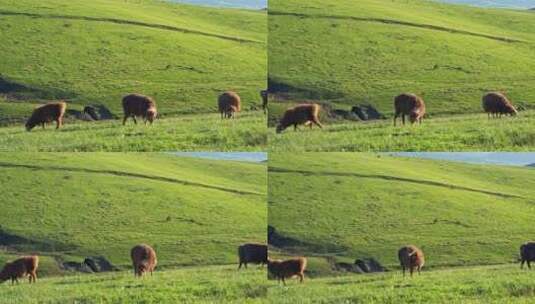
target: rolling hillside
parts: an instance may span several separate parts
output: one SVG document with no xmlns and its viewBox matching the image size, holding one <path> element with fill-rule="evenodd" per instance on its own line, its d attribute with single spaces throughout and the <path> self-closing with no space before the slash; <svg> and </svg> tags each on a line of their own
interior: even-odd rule
<svg viewBox="0 0 535 304">
<path fill-rule="evenodd" d="M 275 229 L 277 236 L 271 242 L 279 255 L 294 255 L 299 254 L 311 257 L 309 276 L 317 276 L 340 273 L 333 270 L 339 262 L 353 263 L 357 259 L 374 258 L 389 270 L 398 272 L 397 250 L 404 244 L 414 244 L 421 247 L 426 254 L 426 270 L 442 269 L 449 267 L 504 264 L 511 268 L 517 269 L 518 249 L 520 244 L 533 238 L 535 230 L 532 226 L 532 213 L 535 209 L 531 185 L 535 180 L 535 171 L 526 168 L 486 165 L 473 165 L 453 162 L 394 157 L 383 155 L 352 153 L 306 153 L 296 156 L 286 153 L 271 153 L 269 165 L 269 225 Z"/>
<path fill-rule="evenodd" d="M 141 302 L 148 304 L 171 303 L 270 303 L 267 297 L 267 283 L 265 279 L 265 271 L 260 269 L 253 269 L 237 272 L 234 266 L 205 266 L 203 267 L 188 267 L 176 270 L 159 271 L 153 276 L 142 280 L 134 278 L 131 273 L 115 273 L 109 274 L 44 278 L 39 280 L 36 285 L 21 284 L 14 287 L 0 285 L 0 295 L 4 304 L 18 304 L 35 303 L 36 299 L 44 303 L 129 303 L 136 304 Z"/>
<path fill-rule="evenodd" d="M 246 109 L 259 102 L 258 90 L 265 86 L 266 57 L 266 16 L 262 11 L 211 8 L 149 0 L 124 2 L 112 0 L 86 1 L 49 0 L 40 2 L 7 0 L 0 3 L 0 36 L 5 46 L 0 51 L 0 56 L 7 58 L 0 65 L 0 92 L 3 96 L 2 109 L 6 111 L 1 119 L 6 120 L 28 115 L 36 102 L 52 99 L 65 99 L 76 109 L 88 104 L 98 105 L 116 115 L 121 114 L 120 101 L 123 96 L 134 91 L 155 97 L 162 116 L 215 111 L 217 94 L 225 90 L 235 90 L 242 95 Z"/>
<path fill-rule="evenodd" d="M 0 37 L 4 46 L 0 51 L 0 57 L 10 59 L 0 62 L 0 125 L 5 141 L 0 144 L 1 151 L 193 151 L 263 150 L 266 146 L 265 117 L 259 110 L 260 99 L 259 90 L 266 87 L 267 58 L 266 53 L 266 12 L 256 10 L 213 8 L 151 0 L 131 1 L 108 0 L 88 1 L 47 0 L 38 3 L 30 0 L 16 1 L 9 0 L 0 2 Z M 136 127 L 121 127 L 117 119 L 122 117 L 121 98 L 134 92 L 152 96 L 156 101 L 160 118 L 152 128 Z M 68 106 L 64 128 L 59 132 L 34 130 L 31 134 L 22 132 L 24 121 L 39 104 L 58 99 L 67 100 Z M 226 90 L 235 90 L 242 98 L 242 116 L 237 123 L 222 122 L 217 113 L 217 95 Z M 95 107 L 103 122 L 86 121 L 81 111 L 87 104 Z"/>
<path fill-rule="evenodd" d="M 390 273 L 367 276 L 345 276 L 322 278 L 309 280 L 304 284 L 289 284 L 287 288 L 273 287 L 268 290 L 268 296 L 270 300 L 279 303 L 373 303 L 487 303 L 531 303 L 535 292 L 532 282 L 535 277 L 535 272 L 521 271 L 515 268 L 500 266 L 487 266 L 485 267 L 469 267 L 435 271 L 410 279 L 403 279 L 400 274 Z"/>
<path fill-rule="evenodd" d="M 394 1 L 365 0 L 361 1 L 344 0 L 335 2 L 290 0 L 271 2 L 269 12 L 269 32 L 272 37 L 268 46 L 269 60 L 269 88 L 275 94 L 270 109 L 269 124 L 274 126 L 285 109 L 304 100 L 320 102 L 324 107 L 323 120 L 329 124 L 339 123 L 340 127 L 328 127 L 334 147 L 324 147 L 327 143 L 320 134 L 310 135 L 307 141 L 298 143 L 307 150 L 339 151 L 343 149 L 365 151 L 366 147 L 357 146 L 360 139 L 371 136 L 361 136 L 367 127 L 357 122 L 343 118 L 333 110 L 349 111 L 353 105 L 370 104 L 389 120 L 393 114 L 393 97 L 403 92 L 411 92 L 421 95 L 426 102 L 428 123 L 440 117 L 435 128 L 423 127 L 424 144 L 428 145 L 427 150 L 469 150 L 466 146 L 442 133 L 440 129 L 446 129 L 453 137 L 469 135 L 472 148 L 479 150 L 514 149 L 518 147 L 534 147 L 532 138 L 526 143 L 502 142 L 490 143 L 480 139 L 487 130 L 500 130 L 499 123 L 490 123 L 488 129 L 479 127 L 487 121 L 486 116 L 474 115 L 481 112 L 481 98 L 487 91 L 504 91 L 516 105 L 525 110 L 519 114 L 530 121 L 514 122 L 519 128 L 531 130 L 535 96 L 535 79 L 532 72 L 535 67 L 531 59 L 535 45 L 535 20 L 532 12 L 526 10 L 488 9 L 420 0 Z M 387 127 L 392 121 L 378 121 L 373 127 L 383 130 L 374 134 L 374 140 L 381 142 L 389 140 L 397 134 Z M 399 145 L 393 145 L 395 150 L 407 149 L 400 145 L 407 141 L 411 148 L 417 149 L 418 139 L 401 137 Z M 280 140 L 274 136 L 272 147 L 288 150 L 286 140 Z M 461 125 L 454 121 L 456 116 L 469 113 L 469 120 Z M 299 142 L 301 135 L 282 135 L 289 142 Z M 391 147 L 379 144 L 373 150 L 388 151 Z M 453 148 L 440 146 L 444 143 L 450 144 Z M 526 137 L 532 137 L 533 133 L 527 131 Z"/>
<path fill-rule="evenodd" d="M 535 30 L 533 14 L 527 11 L 496 9 L 484 9 L 417 0 L 388 2 L 373 0 L 359 1 L 358 8 L 354 6 L 354 1 L 347 0 L 326 4 L 321 1 L 307 1 L 292 0 L 270 2 L 269 30 L 273 37 L 269 45 L 269 77 L 274 91 L 288 89 L 291 96 L 329 101 L 345 106 L 366 102 L 370 103 L 390 117 L 393 96 L 405 91 L 421 94 L 428 103 L 428 112 L 433 115 L 480 111 L 480 100 L 483 93 L 490 90 L 504 90 L 516 103 L 525 102 L 526 107 L 531 107 L 535 101 L 534 79 L 531 75 L 534 65 L 530 59 L 535 45 Z"/>
<path fill-rule="evenodd" d="M 143 242 L 152 245 L 158 253 L 159 271 L 176 267 L 237 264 L 236 247 L 246 241 L 265 242 L 266 208 L 266 165 L 239 162 L 192 159 L 163 154 L 64 153 L 60 154 L 38 153 L 2 153 L 0 157 L 2 197 L 0 201 L 1 242 L 0 247 L 0 264 L 15 256 L 36 252 L 42 256 L 40 277 L 67 273 L 62 266 L 64 262 L 81 262 L 87 256 L 103 256 L 120 270 L 130 269 L 129 251 L 133 245 Z"/>
</svg>

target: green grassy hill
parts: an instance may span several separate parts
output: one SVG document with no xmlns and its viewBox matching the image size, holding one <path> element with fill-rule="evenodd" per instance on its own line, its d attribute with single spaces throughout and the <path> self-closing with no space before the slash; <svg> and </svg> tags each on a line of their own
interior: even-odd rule
<svg viewBox="0 0 535 304">
<path fill-rule="evenodd" d="M 270 125 L 274 125 L 285 109 L 295 103 L 310 100 L 323 103 L 324 107 L 323 120 L 329 124 L 338 122 L 343 130 L 329 128 L 334 147 L 326 147 L 327 143 L 317 133 L 302 144 L 298 136 L 284 135 L 288 142 L 298 142 L 308 150 L 350 150 L 369 151 L 365 145 L 360 144 L 363 126 L 358 123 L 333 117 L 333 109 L 349 111 L 353 105 L 371 104 L 389 119 L 393 116 L 393 97 L 403 92 L 411 92 L 421 95 L 426 102 L 429 122 L 440 116 L 481 113 L 481 98 L 487 91 L 501 91 L 507 94 L 516 105 L 529 110 L 535 106 L 535 79 L 532 72 L 535 66 L 531 59 L 535 45 L 535 20 L 531 11 L 479 8 L 420 0 L 398 1 L 365 0 L 361 1 L 342 0 L 334 2 L 289 0 L 291 1 L 271 1 L 269 11 L 269 32 L 272 37 L 268 47 L 270 88 L 276 95 L 270 107 Z M 438 121 L 438 128 L 422 128 L 426 150 L 441 150 L 445 141 L 456 150 L 476 149 L 480 150 L 515 149 L 516 145 L 507 141 L 488 143 L 480 138 L 486 130 L 479 127 L 487 118 L 476 116 L 464 124 L 451 127 L 454 121 Z M 385 128 L 386 123 L 380 122 L 374 128 L 381 128 L 382 132 L 373 134 L 376 141 L 383 142 L 392 139 L 392 130 Z M 467 145 L 449 138 L 441 129 L 463 136 L 468 133 L 472 143 Z M 393 145 L 395 150 L 404 150 L 403 142 L 417 150 L 418 141 L 403 136 L 399 145 Z M 273 146 L 288 150 L 287 143 L 274 137 Z M 519 129 L 533 128 L 533 123 L 515 122 Z M 372 149 L 386 151 L 393 147 L 377 143 Z M 535 143 L 531 140 L 517 145 L 533 147 Z M 521 112 L 522 117 L 532 117 L 532 111 Z M 498 124 L 491 124 L 489 130 L 499 129 Z M 355 133 L 341 132 L 350 129 Z M 534 133 L 528 132 L 527 137 L 532 137 Z"/>
<path fill-rule="evenodd" d="M 266 87 L 267 56 L 266 52 L 267 28 L 265 11 L 256 10 L 212 8 L 153 0 L 127 1 L 112 0 L 84 1 L 53 0 L 37 2 L 28 0 L 10 1 L 0 2 L 0 38 L 4 46 L 0 50 L 0 57 L 7 58 L 0 63 L 0 125 L 4 134 L 17 144 L 2 143 L 0 150 L 14 151 L 27 150 L 26 143 L 38 140 L 43 143 L 30 150 L 61 151 L 112 151 L 229 150 L 263 150 L 267 142 L 265 131 L 265 118 L 259 110 L 261 101 L 258 91 Z M 121 98 L 129 93 L 139 93 L 151 96 L 156 100 L 160 119 L 153 131 L 142 128 L 134 130 L 121 128 L 116 120 L 99 123 L 80 121 L 81 111 L 87 105 L 95 106 L 103 119 L 122 118 Z M 68 103 L 65 133 L 34 136 L 23 133 L 23 122 L 39 104 L 64 98 Z M 217 97 L 225 90 L 235 90 L 242 98 L 243 118 L 236 124 L 221 123 L 215 114 L 217 110 Z"/>
<path fill-rule="evenodd" d="M 266 55 L 266 12 L 246 10 L 210 8 L 148 0 L 130 1 L 99 0 L 90 2 L 54 0 L 36 3 L 32 1 L 18 1 L 3 1 L 0 5 L 0 36 L 5 47 L 0 51 L 0 56 L 7 58 L 0 65 L 1 80 L 0 91 L 5 97 L 1 108 L 10 109 L 12 114 L 2 119 L 27 116 L 37 101 L 52 99 L 65 99 L 75 108 L 88 104 L 103 105 L 115 115 L 121 114 L 121 97 L 129 93 L 137 92 L 155 97 L 161 114 L 165 116 L 188 113 L 211 112 L 216 110 L 216 99 L 219 93 L 225 90 L 235 90 L 243 97 L 245 110 L 259 103 L 258 90 L 265 87 Z"/>
<path fill-rule="evenodd" d="M 21 284 L 17 286 L 0 286 L 0 294 L 3 303 L 16 304 L 34 303 L 37 299 L 40 303 L 145 303 L 149 304 L 170 303 L 269 303 L 266 297 L 267 293 L 267 286 L 265 278 L 265 270 L 257 269 L 237 272 L 234 267 L 224 266 L 205 266 L 155 272 L 154 277 L 147 277 L 141 280 L 133 277 L 131 273 L 118 273 L 93 275 L 45 278 L 39 279 L 36 285 Z"/>
<path fill-rule="evenodd" d="M 158 253 L 159 270 L 184 266 L 237 264 L 237 245 L 249 241 L 265 242 L 266 208 L 266 166 L 262 164 L 194 159 L 163 154 L 65 153 L 2 153 L 0 157 L 2 198 L 0 198 L 0 225 L 1 230 L 0 263 L 22 254 L 39 253 L 42 257 L 40 277 L 66 273 L 60 266 L 65 261 L 81 262 L 86 256 L 102 256 L 121 269 L 131 269 L 129 253 L 133 245 L 143 242 L 152 245 Z"/>
<path fill-rule="evenodd" d="M 60 129 L 53 131 L 50 126 L 45 131 L 38 128 L 29 133 L 20 125 L 0 128 L 0 151 L 19 151 L 23 152 L 34 151 L 96 152 L 110 151 L 114 152 L 133 151 L 151 152 L 166 151 L 265 151 L 267 143 L 265 116 L 262 112 L 241 113 L 238 120 L 221 120 L 219 114 L 186 115 L 158 120 L 151 126 L 135 125 L 131 122 L 123 127 L 119 121 L 111 120 L 92 122 L 69 122 Z"/>
<path fill-rule="evenodd" d="M 390 117 L 392 110 L 393 97 L 402 92 L 408 91 L 420 94 L 428 101 L 428 110 L 431 115 L 467 112 L 479 112 L 481 96 L 489 90 L 503 90 L 517 103 L 524 101 L 530 108 L 535 102 L 535 78 L 531 77 L 534 64 L 530 58 L 535 46 L 535 23 L 532 12 L 500 9 L 485 9 L 417 0 L 388 2 L 373 0 L 360 1 L 357 8 L 354 1 L 346 0 L 327 4 L 316 0 L 305 2 L 292 0 L 288 1 L 273 1 L 270 5 L 269 27 L 274 39 L 270 40 L 269 51 L 270 58 L 269 75 L 274 85 L 291 88 L 296 97 L 326 100 L 345 105 L 370 102 Z"/>
<path fill-rule="evenodd" d="M 288 288 L 274 287 L 269 289 L 268 296 L 270 300 L 279 303 L 423 303 L 531 303 L 535 292 L 532 282 L 535 277 L 535 272 L 522 271 L 508 266 L 487 266 L 485 267 L 472 267 L 433 271 L 411 279 L 403 279 L 399 273 L 389 273 L 365 276 L 346 276 L 315 279 L 309 280 L 304 284 L 288 284 Z"/>
<path fill-rule="evenodd" d="M 277 245 L 277 254 L 286 255 L 300 254 L 311 257 L 309 275 L 313 276 L 335 274 L 333 267 L 335 262 L 353 263 L 357 258 L 374 258 L 389 270 L 398 271 L 397 250 L 403 245 L 414 244 L 422 248 L 426 255 L 426 270 L 457 266 L 473 266 L 505 264 L 512 268 L 517 268 L 519 246 L 524 242 L 534 238 L 535 230 L 532 225 L 532 213 L 535 209 L 531 185 L 535 180 L 535 173 L 532 169 L 515 167 L 472 165 L 461 163 L 394 157 L 383 155 L 351 153 L 306 153 L 296 156 L 286 153 L 271 153 L 269 165 L 269 223 L 284 240 Z"/>
</svg>

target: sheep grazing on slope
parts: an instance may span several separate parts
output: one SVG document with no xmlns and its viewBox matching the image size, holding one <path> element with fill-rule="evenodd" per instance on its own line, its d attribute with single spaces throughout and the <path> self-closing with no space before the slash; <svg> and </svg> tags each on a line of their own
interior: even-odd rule
<svg viewBox="0 0 535 304">
<path fill-rule="evenodd" d="M 482 106 L 485 112 L 488 113 L 489 119 L 491 116 L 496 117 L 500 117 L 504 114 L 508 114 L 512 116 L 516 115 L 518 112 L 512 104 L 507 98 L 506 96 L 500 93 L 493 92 L 485 95 L 482 99 Z"/>
<path fill-rule="evenodd" d="M 414 94 L 408 94 L 404 93 L 395 97 L 394 102 L 395 113 L 394 118 L 394 125 L 395 127 L 397 118 L 401 115 L 403 126 L 405 123 L 405 115 L 409 116 L 409 120 L 412 124 L 416 122 L 421 124 L 424 116 L 426 113 L 426 108 L 423 99 L 418 96 Z"/>
<path fill-rule="evenodd" d="M 531 269 L 530 261 L 531 262 L 535 262 L 535 242 L 528 242 L 520 246 L 521 266 L 521 270 L 523 267 L 525 262 L 526 263 L 527 261 L 528 268 Z"/>
<path fill-rule="evenodd" d="M 405 276 L 405 269 L 409 269 L 411 277 L 415 269 L 416 269 L 420 275 L 420 269 L 424 266 L 425 262 L 424 254 L 420 249 L 413 245 L 403 246 L 398 252 L 399 261 L 403 271 L 403 276 Z"/>
<path fill-rule="evenodd" d="M 218 97 L 218 109 L 221 114 L 221 118 L 234 118 L 235 114 L 241 111 L 241 99 L 237 93 L 231 91 L 227 91 L 222 94 Z"/>
<path fill-rule="evenodd" d="M 12 262 L 6 263 L 4 267 L 0 273 L 0 283 L 10 279 L 13 285 L 16 281 L 18 284 L 18 278 L 21 278 L 25 276 L 29 276 L 29 283 L 35 283 L 37 279 L 37 275 L 36 272 L 38 267 L 39 261 L 38 256 L 25 256 L 27 257 L 22 257 Z"/>
<path fill-rule="evenodd" d="M 297 126 L 303 124 L 309 124 L 312 129 L 312 123 L 316 124 L 318 127 L 322 128 L 322 125 L 319 120 L 319 116 L 320 106 L 317 104 L 301 104 L 287 110 L 284 114 L 276 128 L 276 132 L 280 133 L 288 127 L 292 125 L 294 126 L 294 130 L 297 130 Z"/>
<path fill-rule="evenodd" d="M 36 125 L 41 125 L 44 130 L 45 124 L 56 120 L 56 129 L 59 129 L 62 125 L 63 121 L 63 117 L 65 113 L 66 109 L 66 102 L 55 102 L 53 103 L 48 103 L 35 109 L 30 117 L 27 121 L 25 125 L 27 131 L 31 131 Z"/>
<path fill-rule="evenodd" d="M 268 102 L 268 94 L 269 94 L 268 90 L 261 90 L 260 93 L 260 95 L 262 99 L 262 106 L 264 113 L 265 114 L 267 110 Z"/>
<path fill-rule="evenodd" d="M 127 118 L 131 117 L 137 125 L 136 116 L 142 117 L 145 124 L 148 122 L 152 124 L 157 115 L 156 102 L 150 97 L 138 94 L 131 94 L 126 96 L 122 100 L 122 105 L 124 113 L 123 125 L 125 125 Z"/>
<path fill-rule="evenodd" d="M 295 276 L 299 276 L 301 284 L 304 280 L 304 272 L 306 268 L 307 262 L 306 258 L 302 257 L 298 257 L 287 260 L 272 260 L 268 258 L 268 271 L 276 277 L 279 283 L 282 279 L 282 281 L 285 286 L 285 278 L 291 278 Z"/>
<path fill-rule="evenodd" d="M 242 268 L 242 263 L 247 269 L 247 264 L 250 263 L 260 264 L 262 265 L 267 264 L 267 245 L 264 244 L 249 243 L 238 246 L 239 264 L 238 270 Z"/>
<path fill-rule="evenodd" d="M 153 248 L 148 245 L 140 244 L 132 248 L 131 253 L 131 257 L 133 265 L 134 271 L 134 275 L 141 277 L 144 273 L 149 272 L 152 274 L 157 264 L 157 259 L 156 254 Z"/>
</svg>

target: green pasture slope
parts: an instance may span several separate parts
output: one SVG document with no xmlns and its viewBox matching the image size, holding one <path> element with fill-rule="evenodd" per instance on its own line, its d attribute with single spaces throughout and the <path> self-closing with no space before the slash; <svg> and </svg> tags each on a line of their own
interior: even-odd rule
<svg viewBox="0 0 535 304">
<path fill-rule="evenodd" d="M 353 263 L 356 259 L 374 258 L 390 272 L 384 274 L 326 280 L 311 284 L 309 297 L 313 300 L 317 288 L 326 291 L 328 286 L 338 289 L 346 289 L 346 295 L 374 294 L 383 287 L 385 294 L 376 294 L 379 298 L 399 294 L 410 295 L 423 292 L 422 298 L 433 297 L 439 302 L 440 291 L 468 288 L 468 300 L 482 283 L 482 299 L 492 298 L 492 288 L 484 287 L 493 282 L 485 278 L 488 274 L 505 276 L 494 282 L 500 286 L 497 294 L 523 280 L 532 280 L 535 275 L 519 272 L 519 245 L 534 238 L 533 215 L 535 208 L 531 184 L 535 181 L 535 173 L 532 169 L 502 166 L 488 166 L 387 156 L 383 154 L 337 153 L 303 153 L 297 156 L 286 153 L 271 153 L 269 165 L 269 212 L 268 221 L 277 234 L 272 254 L 276 256 L 303 255 L 309 257 L 308 277 L 340 276 L 342 272 L 334 270 L 336 263 Z M 413 244 L 422 248 L 426 255 L 426 266 L 423 274 L 430 282 L 420 289 L 405 289 L 420 283 L 401 282 L 396 250 L 407 244 Z M 535 286 L 524 283 L 519 297 L 535 294 Z M 473 285 L 468 277 L 474 273 Z M 443 282 L 443 289 L 436 288 Z M 436 280 L 445 273 L 446 277 Z"/>
<path fill-rule="evenodd" d="M 235 267 L 225 266 L 205 266 L 156 272 L 153 277 L 147 277 L 143 279 L 135 279 L 131 273 L 122 272 L 118 273 L 93 275 L 44 278 L 34 285 L 23 283 L 17 286 L 0 286 L 1 303 L 12 304 L 49 303 L 143 303 L 151 304 L 170 303 L 272 303 L 267 300 L 267 289 L 265 269 L 256 268 L 238 272 Z"/>
<path fill-rule="evenodd" d="M 488 91 L 501 91 L 507 94 L 515 104 L 529 111 L 519 114 L 525 119 L 515 120 L 514 129 L 533 129 L 532 111 L 535 107 L 535 64 L 531 58 L 535 48 L 535 20 L 533 11 L 498 9 L 487 9 L 419 0 L 388 1 L 372 0 L 355 1 L 345 0 L 326 3 L 322 1 L 279 0 L 270 2 L 269 21 L 270 44 L 268 48 L 270 89 L 279 95 L 271 104 L 269 123 L 273 126 L 286 108 L 304 100 L 321 102 L 326 110 L 334 109 L 349 110 L 353 105 L 372 104 L 390 121 L 375 123 L 374 144 L 361 143 L 361 139 L 370 135 L 361 123 L 336 119 L 324 114 L 323 120 L 329 124 L 340 123 L 335 126 L 327 126 L 331 147 L 324 139 L 325 135 L 306 135 L 307 141 L 299 142 L 302 135 L 286 134 L 279 136 L 270 136 L 270 145 L 279 150 L 294 150 L 289 142 L 295 142 L 306 150 L 367 150 L 370 145 L 373 150 L 405 150 L 404 145 L 417 148 L 418 139 L 404 136 L 399 142 L 388 143 L 397 132 L 386 126 L 391 125 L 393 97 L 402 92 L 412 92 L 422 96 L 427 104 L 428 118 L 419 133 L 425 150 L 438 150 L 452 147 L 457 150 L 481 149 L 508 150 L 535 146 L 535 133 L 527 130 L 527 142 L 503 139 L 496 143 L 485 141 L 486 131 L 493 132 L 500 129 L 500 122 L 487 123 L 485 116 L 470 116 L 469 121 L 457 125 L 453 115 L 481 113 L 481 96 Z M 477 128 L 481 131 L 466 136 L 474 143 L 468 144 L 450 137 L 463 136 Z M 513 130 L 500 131 L 508 136 L 515 137 Z"/>
<path fill-rule="evenodd" d="M 37 284 L 35 293 L 39 294 L 63 286 L 67 294 L 49 295 L 71 297 L 78 292 L 89 293 L 101 283 L 112 289 L 117 287 L 118 291 L 141 284 L 129 280 L 131 264 L 129 252 L 133 245 L 143 242 L 152 245 L 158 253 L 157 282 L 168 281 L 160 292 L 173 292 L 173 287 L 190 289 L 190 296 L 195 296 L 197 290 L 194 283 L 188 288 L 180 286 L 187 276 L 199 269 L 217 294 L 219 287 L 234 283 L 209 279 L 211 271 L 219 279 L 237 267 L 237 246 L 244 242 L 265 242 L 265 229 L 267 218 L 266 201 L 266 165 L 229 161 L 202 160 L 162 154 L 66 153 L 2 153 L 0 157 L 2 197 L 0 201 L 1 244 L 0 264 L 23 254 L 37 253 L 42 257 L 38 276 L 45 279 L 43 285 Z M 75 274 L 60 267 L 65 262 L 81 262 L 86 256 L 103 256 L 120 269 L 129 272 L 103 276 Z M 229 274 L 238 286 L 252 280 L 265 279 L 265 272 L 260 272 L 240 278 Z M 24 289 L 13 289 L 6 283 L 0 289 L 0 300 L 11 294 L 23 297 Z M 102 292 L 103 302 L 117 302 L 113 295 L 106 299 Z M 247 291 L 228 290 L 229 296 Z M 133 294 L 149 292 L 141 290 L 130 290 Z M 47 279 L 67 275 L 64 279 Z M 201 274 L 196 280 L 203 281 Z M 113 283 L 117 275 L 119 280 Z"/>
<path fill-rule="evenodd" d="M 51 151 L 80 152 L 93 151 L 141 151 L 145 152 L 160 151 L 265 151 L 267 143 L 265 117 L 263 112 L 256 112 L 241 113 L 239 120 L 221 120 L 219 114 L 185 115 L 157 120 L 152 126 L 136 125 L 131 122 L 124 127 L 119 120 L 109 120 L 93 122 L 79 122 L 67 123 L 62 129 L 54 131 L 50 126 L 44 130 L 37 128 L 28 133 L 23 126 L 19 125 L 0 128 L 0 151 Z"/>
<path fill-rule="evenodd" d="M 482 267 L 466 267 L 428 272 L 410 279 L 405 279 L 398 273 L 388 273 L 375 275 L 355 276 L 345 276 L 311 279 L 302 284 L 291 282 L 286 287 L 273 287 L 268 289 L 268 298 L 274 303 L 374 303 L 378 304 L 389 303 L 482 303 L 532 303 L 535 295 L 535 288 L 532 283 L 535 278 L 535 272 L 522 271 L 516 268 L 500 266 L 484 266 Z"/>
<path fill-rule="evenodd" d="M 211 150 L 219 149 L 228 141 L 236 141 L 236 138 L 219 137 L 217 129 L 232 129 L 206 115 L 217 111 L 217 95 L 226 90 L 235 90 L 242 98 L 244 115 L 253 115 L 255 119 L 242 121 L 233 128 L 244 132 L 251 130 L 264 139 L 256 146 L 266 145 L 265 120 L 258 108 L 261 103 L 258 91 L 266 86 L 267 57 L 266 50 L 267 28 L 265 11 L 211 8 L 152 0 L 127 1 L 111 0 L 83 1 L 50 0 L 37 2 L 28 0 L 18 1 L 7 0 L 0 3 L 0 37 L 4 45 L 0 50 L 0 57 L 8 59 L 0 62 L 0 126 L 15 126 L 3 132 L 15 132 L 23 127 L 23 122 L 37 105 L 51 100 L 66 99 L 71 118 L 86 105 L 98 106 L 109 119 L 122 117 L 121 96 L 135 92 L 155 97 L 161 120 L 156 122 L 163 128 L 158 133 L 174 134 L 177 125 L 194 136 L 204 130 L 188 120 L 176 120 L 186 114 L 195 116 L 195 120 L 207 120 L 218 126 L 203 134 L 207 141 L 216 136 L 218 140 Z M 96 150 L 109 140 L 105 138 L 81 143 L 67 133 L 57 136 L 60 142 L 69 142 L 80 150 Z M 67 124 L 74 124 L 76 129 L 92 128 L 94 132 L 105 132 L 106 125 L 78 122 L 67 119 Z M 149 131 L 129 132 L 129 134 L 141 133 L 145 143 L 141 150 L 150 150 L 151 143 L 156 142 Z M 206 150 L 205 146 L 192 144 L 191 150 Z M 169 150 L 175 147 L 168 142 L 159 150 Z M 246 143 L 240 143 L 238 148 L 252 150 Z M 88 136 L 83 132 L 74 132 L 80 139 Z M 19 150 L 23 147 L 9 146 L 8 150 Z M 123 131 L 118 131 L 114 134 L 117 139 Z M 28 137 L 19 137 L 23 142 Z M 237 131 L 236 137 L 243 135 Z M 129 149 L 139 148 L 133 145 Z"/>
</svg>

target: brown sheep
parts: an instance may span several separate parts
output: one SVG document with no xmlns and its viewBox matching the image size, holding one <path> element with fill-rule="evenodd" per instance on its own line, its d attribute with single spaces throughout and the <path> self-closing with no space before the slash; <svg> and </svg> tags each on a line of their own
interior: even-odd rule
<svg viewBox="0 0 535 304">
<path fill-rule="evenodd" d="M 405 276 L 405 270 L 408 268 L 412 277 L 415 268 L 418 272 L 419 275 L 421 269 L 425 263 L 424 253 L 420 249 L 413 245 L 409 245 L 401 248 L 398 252 L 398 256 L 400 264 L 403 270 L 403 276 Z"/>
<path fill-rule="evenodd" d="M 268 271 L 276 277 L 280 284 L 281 279 L 285 286 L 285 278 L 291 278 L 295 276 L 299 276 L 301 284 L 304 280 L 304 273 L 307 264 L 307 260 L 304 256 L 287 260 L 272 260 L 268 258 Z"/>
<path fill-rule="evenodd" d="M 153 248 L 148 245 L 144 244 L 140 244 L 132 248 L 131 253 L 131 257 L 133 265 L 134 271 L 134 275 L 140 277 L 146 272 L 150 272 L 151 276 L 152 276 L 154 270 L 157 264 L 157 259 L 156 254 Z"/>
<path fill-rule="evenodd" d="M 291 125 L 293 125 L 295 130 L 297 130 L 297 126 L 301 124 L 309 125 L 312 129 L 312 123 L 316 124 L 317 126 L 321 128 L 323 127 L 319 120 L 319 116 L 320 106 L 317 104 L 301 104 L 287 110 L 284 114 L 276 128 L 276 132 L 280 133 L 284 130 Z"/>
<path fill-rule="evenodd" d="M 247 269 L 247 264 L 250 263 L 261 264 L 262 266 L 267 263 L 267 245 L 264 244 L 249 243 L 238 246 L 239 264 L 238 270 L 242 268 L 242 263 Z"/>
<path fill-rule="evenodd" d="M 122 100 L 122 104 L 124 115 L 123 124 L 124 126 L 128 117 L 132 117 L 135 124 L 137 125 L 136 116 L 142 117 L 145 124 L 148 122 L 152 124 L 157 115 L 156 102 L 150 97 L 138 94 L 131 94 L 126 96 Z"/>
<path fill-rule="evenodd" d="M 237 93 L 231 91 L 227 91 L 222 94 L 218 97 L 218 109 L 221 114 L 221 118 L 234 118 L 235 114 L 241 111 L 241 99 Z"/>
<path fill-rule="evenodd" d="M 496 92 L 492 92 L 485 95 L 482 99 L 482 106 L 485 112 L 488 113 L 488 117 L 500 117 L 504 114 L 508 114 L 512 116 L 516 115 L 518 112 L 512 104 L 505 95 Z"/>
<path fill-rule="evenodd" d="M 523 267 L 525 262 L 527 262 L 528 268 L 531 269 L 531 267 L 530 262 L 534 261 L 535 263 L 535 242 L 528 242 L 520 246 L 521 266 L 521 270 Z"/>
<path fill-rule="evenodd" d="M 265 115 L 267 111 L 268 102 L 268 98 L 269 94 L 268 90 L 263 90 L 259 92 L 262 99 L 262 106 L 264 113 Z"/>
<path fill-rule="evenodd" d="M 6 263 L 4 267 L 0 273 L 0 284 L 7 280 L 11 279 L 12 285 L 16 282 L 19 283 L 17 278 L 21 278 L 27 275 L 29 278 L 29 283 L 35 283 L 37 278 L 36 272 L 38 267 L 39 261 L 38 256 L 30 256 L 22 257 L 12 262 Z"/>
<path fill-rule="evenodd" d="M 408 94 L 404 93 L 395 97 L 394 102 L 395 113 L 394 118 L 394 125 L 395 127 L 397 118 L 401 115 L 403 125 L 405 125 L 405 115 L 409 116 L 409 119 L 412 125 L 417 121 L 420 125 L 426 112 L 426 108 L 423 99 L 418 96 L 414 94 Z"/>
<path fill-rule="evenodd" d="M 45 124 L 56 120 L 56 129 L 59 129 L 62 125 L 63 121 L 63 117 L 65 113 L 66 109 L 66 102 L 55 102 L 53 103 L 48 103 L 35 109 L 30 117 L 27 121 L 25 125 L 27 131 L 31 131 L 36 125 L 41 125 L 44 130 Z"/>
</svg>

